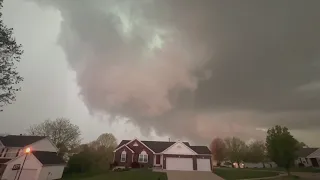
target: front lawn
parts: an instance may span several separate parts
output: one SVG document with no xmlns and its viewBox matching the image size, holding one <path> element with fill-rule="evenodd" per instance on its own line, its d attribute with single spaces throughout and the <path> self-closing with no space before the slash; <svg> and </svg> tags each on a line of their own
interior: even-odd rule
<svg viewBox="0 0 320 180">
<path fill-rule="evenodd" d="M 159 172 L 155 172 L 143 170 L 138 170 L 134 171 L 114 172 L 110 172 L 99 174 L 93 175 L 95 174 L 87 174 L 71 176 L 63 178 L 62 180 L 104 180 L 108 179 L 113 180 L 157 180 L 167 180 L 167 176 L 166 173 Z"/>
<path fill-rule="evenodd" d="M 305 172 L 316 173 L 320 173 L 320 169 L 319 168 L 305 167 L 294 167 L 289 170 L 292 172 Z M 259 170 L 274 171 L 281 171 L 285 172 L 287 171 L 283 168 L 279 168 L 280 167 L 276 168 L 248 168 L 251 170 Z"/>
<path fill-rule="evenodd" d="M 233 180 L 244 179 L 255 178 L 270 177 L 279 175 L 279 173 L 278 172 L 266 171 L 260 171 L 247 169 L 229 168 L 215 168 L 214 171 L 214 173 L 223 178 L 227 180 Z"/>
</svg>

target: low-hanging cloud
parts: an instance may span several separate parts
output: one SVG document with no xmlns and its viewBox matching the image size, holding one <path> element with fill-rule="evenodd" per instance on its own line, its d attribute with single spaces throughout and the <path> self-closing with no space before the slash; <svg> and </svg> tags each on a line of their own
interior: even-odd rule
<svg viewBox="0 0 320 180">
<path fill-rule="evenodd" d="M 177 137 L 185 137 L 195 141 L 206 141 L 216 136 L 227 136 L 236 135 L 245 138 L 262 138 L 265 132 L 260 130 L 276 124 L 286 125 L 293 129 L 320 129 L 320 94 L 315 92 L 310 95 L 306 89 L 310 89 L 313 84 L 320 81 L 320 46 L 319 1 L 257 1 L 167 0 L 98 0 L 94 1 L 80 0 L 76 1 L 56 0 L 33 0 L 42 5 L 53 7 L 59 10 L 63 19 L 59 42 L 66 54 L 70 66 L 76 73 L 81 95 L 91 113 L 103 113 L 130 118 L 131 122 L 139 126 L 142 132 L 148 133 L 151 127 L 160 135 L 167 134 Z"/>
</svg>

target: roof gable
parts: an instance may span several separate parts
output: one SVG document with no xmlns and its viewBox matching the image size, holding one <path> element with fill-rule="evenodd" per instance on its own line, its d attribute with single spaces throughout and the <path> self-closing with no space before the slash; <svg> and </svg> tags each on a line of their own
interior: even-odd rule
<svg viewBox="0 0 320 180">
<path fill-rule="evenodd" d="M 9 147 L 24 147 L 31 144 L 36 142 L 47 137 L 43 136 L 31 136 L 13 135 L 7 135 L 9 136 L 4 136 L 0 137 L 0 140 L 4 146 Z"/>
<path fill-rule="evenodd" d="M 139 141 L 141 142 L 146 146 L 150 148 L 150 149 L 156 153 L 160 153 L 167 149 L 167 148 L 171 146 L 175 143 L 177 142 L 161 141 Z M 116 150 L 125 145 L 133 141 L 129 140 L 122 140 L 116 148 Z M 186 145 L 189 146 L 191 145 L 187 142 L 182 142 Z"/>
<path fill-rule="evenodd" d="M 163 154 L 170 154 L 187 155 L 196 155 L 197 153 L 188 146 L 185 144 L 181 142 L 177 142 L 171 146 L 165 150 L 164 149 Z"/>
<path fill-rule="evenodd" d="M 320 156 L 320 148 L 315 148 L 316 150 L 308 155 L 307 158 L 319 158 Z"/>
</svg>

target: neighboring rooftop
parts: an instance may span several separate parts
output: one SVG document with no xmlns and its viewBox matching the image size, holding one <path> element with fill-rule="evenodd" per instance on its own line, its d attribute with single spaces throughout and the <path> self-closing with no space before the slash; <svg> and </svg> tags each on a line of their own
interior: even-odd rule
<svg viewBox="0 0 320 180">
<path fill-rule="evenodd" d="M 151 149 L 156 153 L 159 153 L 163 151 L 175 143 L 177 142 L 167 141 L 140 141 L 143 143 Z M 211 153 L 207 146 L 189 146 L 191 145 L 187 142 L 183 142 L 186 146 L 190 147 L 192 150 L 199 154 L 211 154 Z M 132 140 L 122 140 L 118 146 L 117 147 L 117 148 L 125 144 L 126 144 Z"/>
<path fill-rule="evenodd" d="M 297 154 L 298 154 L 298 157 L 306 157 L 317 150 L 318 149 L 320 148 L 303 148 L 299 150 Z"/>
<path fill-rule="evenodd" d="M 11 160 L 12 159 L 6 159 L 2 158 L 4 159 L 1 158 L 0 160 L 0 164 L 3 164 Z"/>
<path fill-rule="evenodd" d="M 3 145 L 7 147 L 24 147 L 47 137 L 43 136 L 34 136 L 16 135 L 8 135 L 6 136 L 0 136 L 0 140 Z"/>
<path fill-rule="evenodd" d="M 66 164 L 66 163 L 61 157 L 56 154 L 58 153 L 52 152 L 39 151 L 35 151 L 31 153 L 44 165 L 55 165 Z"/>
</svg>

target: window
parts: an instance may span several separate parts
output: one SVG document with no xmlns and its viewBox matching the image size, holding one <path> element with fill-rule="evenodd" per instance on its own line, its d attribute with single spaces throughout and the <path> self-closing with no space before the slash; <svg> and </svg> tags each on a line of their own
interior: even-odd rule
<svg viewBox="0 0 320 180">
<path fill-rule="evenodd" d="M 126 151 L 124 151 L 121 153 L 121 157 L 120 162 L 126 162 Z"/>
<path fill-rule="evenodd" d="M 143 163 L 147 163 L 148 161 L 148 154 L 144 151 L 142 151 L 141 154 L 139 154 L 138 162 Z"/>
<path fill-rule="evenodd" d="M 19 152 L 19 149 L 13 148 L 9 149 L 8 148 L 5 154 L 4 157 L 13 158 L 17 156 L 17 152 Z"/>
</svg>

